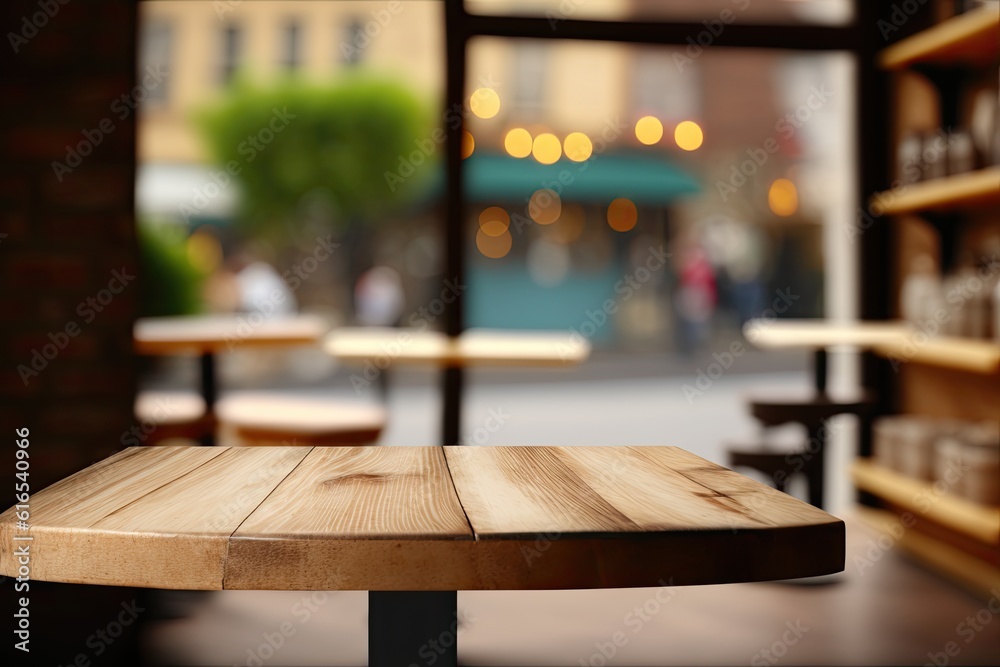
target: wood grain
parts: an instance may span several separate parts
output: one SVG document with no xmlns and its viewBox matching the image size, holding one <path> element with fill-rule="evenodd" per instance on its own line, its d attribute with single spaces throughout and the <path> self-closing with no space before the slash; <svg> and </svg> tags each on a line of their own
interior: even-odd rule
<svg viewBox="0 0 1000 667">
<path fill-rule="evenodd" d="M 33 578 L 53 581 L 205 589 L 422 590 L 545 589 L 709 584 L 825 574 L 843 569 L 844 524 L 824 512 L 674 447 L 464 447 L 226 448 L 132 448 L 32 496 Z M 0 573 L 12 574 L 17 567 L 10 550 L 15 529 L 12 511 L 0 516 Z"/>
<path fill-rule="evenodd" d="M 307 448 L 254 449 L 235 457 L 233 449 L 196 447 L 131 448 L 46 489 L 30 498 L 31 577 L 42 580 L 166 588 L 221 589 L 229 535 L 306 454 Z M 0 516 L 0 562 L 5 572 L 13 566 L 11 552 L 13 526 L 8 513 Z"/>
</svg>

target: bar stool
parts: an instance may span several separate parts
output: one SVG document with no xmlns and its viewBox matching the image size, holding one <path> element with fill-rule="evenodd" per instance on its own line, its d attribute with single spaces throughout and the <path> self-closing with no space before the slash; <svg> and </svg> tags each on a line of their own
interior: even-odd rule
<svg viewBox="0 0 1000 667">
<path fill-rule="evenodd" d="M 730 448 L 728 452 L 730 466 L 751 468 L 769 475 L 776 489 L 784 491 L 790 477 L 800 472 L 806 479 L 808 502 L 817 507 L 823 507 L 824 492 L 825 454 L 827 435 L 825 422 L 835 415 L 854 414 L 861 420 L 860 434 L 864 438 L 869 436 L 871 416 L 876 403 L 866 394 L 851 399 L 839 400 L 830 397 L 826 392 L 827 362 L 826 349 L 815 350 L 814 391 L 804 395 L 779 395 L 750 397 L 749 404 L 751 413 L 766 429 L 793 422 L 805 426 L 808 436 L 806 447 L 795 451 L 773 452 L 754 447 L 750 449 Z"/>
<path fill-rule="evenodd" d="M 207 412 L 205 401 L 194 392 L 164 391 L 139 391 L 134 402 L 134 413 L 137 424 L 125 439 L 134 441 L 126 444 L 152 445 L 162 441 L 180 439 L 199 441 L 214 431 L 214 418 Z"/>
<path fill-rule="evenodd" d="M 216 405 L 220 431 L 232 434 L 239 444 L 247 446 L 274 445 L 307 445 L 326 446 L 370 444 L 377 441 L 386 423 L 386 411 L 380 406 L 311 397 L 301 397 L 269 392 L 240 392 L 222 397 Z"/>
</svg>

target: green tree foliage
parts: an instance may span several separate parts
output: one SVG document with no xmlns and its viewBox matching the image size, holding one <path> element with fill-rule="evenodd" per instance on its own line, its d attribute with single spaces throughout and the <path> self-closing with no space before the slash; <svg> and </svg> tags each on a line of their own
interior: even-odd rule
<svg viewBox="0 0 1000 667">
<path fill-rule="evenodd" d="M 356 72 L 325 86 L 289 78 L 264 87 L 243 83 L 234 84 L 219 105 L 200 113 L 197 120 L 212 157 L 223 170 L 238 172 L 235 178 L 242 190 L 240 221 L 253 231 L 265 234 L 295 229 L 303 217 L 303 206 L 324 211 L 323 222 L 340 227 L 350 220 L 375 218 L 400 206 L 421 189 L 433 156 L 426 156 L 413 175 L 390 188 L 386 173 L 395 174 L 419 144 L 432 144 L 430 116 L 418 97 L 401 82 Z"/>
<path fill-rule="evenodd" d="M 200 310 L 202 305 L 201 290 L 204 276 L 188 259 L 185 243 L 186 234 L 183 230 L 168 224 L 155 224 L 140 220 L 137 229 L 141 271 L 140 280 L 140 316 L 173 316 L 194 314 Z"/>
</svg>

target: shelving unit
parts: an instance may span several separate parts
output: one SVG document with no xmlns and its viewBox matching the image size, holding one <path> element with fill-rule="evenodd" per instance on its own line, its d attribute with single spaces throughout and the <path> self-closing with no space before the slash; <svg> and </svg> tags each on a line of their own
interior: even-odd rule
<svg viewBox="0 0 1000 667">
<path fill-rule="evenodd" d="M 938 266 L 949 268 L 977 231 L 996 224 L 1000 203 L 1000 166 L 990 166 L 975 171 L 884 189 L 894 178 L 887 172 L 871 180 L 884 188 L 869 198 L 870 209 L 879 219 L 874 237 L 861 240 L 866 252 L 866 285 L 877 285 L 881 296 L 869 300 L 861 315 L 868 320 L 890 320 L 897 315 L 894 305 L 910 260 L 920 254 L 938 254 Z M 1000 585 L 1000 508 L 981 506 L 951 494 L 929 482 L 910 478 L 863 458 L 855 462 L 851 472 L 862 506 L 858 509 L 871 524 L 889 534 L 893 543 L 922 564 L 984 596 Z M 995 80 L 999 55 L 1000 11 L 993 5 L 942 20 L 883 49 L 873 57 L 887 79 L 881 87 L 895 100 L 887 127 L 879 128 L 882 140 L 900 141 L 911 134 L 929 132 L 928 121 L 949 129 L 963 125 L 963 96 L 976 81 Z M 892 412 L 942 418 L 981 420 L 1000 418 L 1000 344 L 993 341 L 926 335 L 901 322 L 895 331 L 889 326 L 878 339 L 869 337 L 866 348 L 877 356 L 868 358 L 866 387 L 887 398 L 883 408 Z M 954 7 L 954 3 L 931 0 L 909 18 L 912 26 L 925 25 Z M 885 156 L 871 156 L 871 162 L 887 169 L 894 146 L 882 144 L 891 151 Z M 882 2 L 883 20 L 892 11 L 890 2 Z M 900 528 L 904 518 L 914 521 L 910 527 Z M 936 96 L 938 109 L 927 107 Z"/>
<path fill-rule="evenodd" d="M 936 522 L 946 527 L 991 545 L 1000 545 L 1000 507 L 990 507 L 977 504 L 935 488 L 932 483 L 913 479 L 866 460 L 857 460 L 852 467 L 852 477 L 858 488 L 878 496 L 903 509 Z"/>
<path fill-rule="evenodd" d="M 981 170 L 903 186 L 896 191 L 887 191 L 879 193 L 872 197 L 871 204 L 881 206 L 883 215 L 895 215 L 925 211 L 954 211 L 993 206 L 1000 206 L 1000 167 L 993 166 Z"/>
<path fill-rule="evenodd" d="M 898 548 L 920 564 L 943 574 L 986 600 L 993 595 L 1000 581 L 1000 569 L 943 541 L 924 534 L 917 530 L 900 530 L 899 518 L 894 512 L 867 508 L 858 508 L 857 515 L 864 523 L 887 536 L 891 541 L 892 548 Z"/>
<path fill-rule="evenodd" d="M 748 339 L 758 347 L 766 349 L 793 348 L 823 348 L 842 346 L 871 350 L 884 357 L 894 360 L 928 365 L 986 375 L 1000 373 L 1000 345 L 990 341 L 942 336 L 927 338 L 918 330 L 905 322 L 871 322 L 839 323 L 822 320 L 786 320 L 767 323 L 750 322 L 747 328 Z"/>
<path fill-rule="evenodd" d="M 997 31 L 1000 26 L 1000 15 L 995 7 L 987 7 L 963 14 L 944 21 L 934 27 L 902 40 L 882 51 L 877 58 L 878 65 L 885 70 L 900 69 L 921 63 L 987 65 L 996 60 L 998 53 Z"/>
<path fill-rule="evenodd" d="M 987 375 L 1000 373 L 1000 345 L 984 340 L 967 339 L 955 337 L 939 337 L 923 340 L 916 337 L 916 331 L 910 328 L 901 327 L 899 337 L 877 343 L 872 347 L 876 353 L 889 359 L 923 364 Z"/>
</svg>

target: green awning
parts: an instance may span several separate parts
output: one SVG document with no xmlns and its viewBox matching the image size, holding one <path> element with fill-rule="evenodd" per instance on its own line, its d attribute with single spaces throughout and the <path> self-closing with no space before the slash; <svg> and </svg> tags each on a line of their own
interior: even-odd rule
<svg viewBox="0 0 1000 667">
<path fill-rule="evenodd" d="M 584 203 L 606 204 L 617 197 L 625 197 L 640 205 L 660 206 L 668 204 L 679 197 L 698 193 L 701 187 L 694 177 L 663 159 L 629 152 L 599 155 L 579 164 L 564 158 L 551 165 L 543 165 L 530 157 L 520 159 L 501 154 L 478 152 L 464 161 L 467 200 L 474 203 L 487 203 L 511 201 L 527 201 L 536 190 L 547 187 L 557 191 L 563 200 Z M 443 191 L 444 174 L 443 167 L 433 189 L 438 195 Z"/>
</svg>

